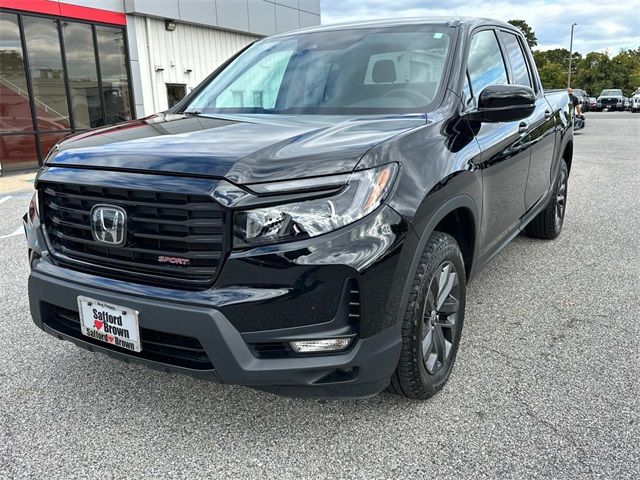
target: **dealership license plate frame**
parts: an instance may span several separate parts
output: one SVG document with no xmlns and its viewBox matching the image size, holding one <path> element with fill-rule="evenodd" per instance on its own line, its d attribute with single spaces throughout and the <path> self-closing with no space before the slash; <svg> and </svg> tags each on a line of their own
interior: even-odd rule
<svg viewBox="0 0 640 480">
<path fill-rule="evenodd" d="M 140 335 L 139 318 L 139 311 L 129 307 L 115 304 L 106 301 L 84 296 L 78 296 L 77 299 L 81 330 L 83 335 L 106 344 L 138 353 L 142 351 L 142 344 Z M 123 317 L 123 326 L 128 332 L 135 333 L 136 338 L 126 338 L 113 332 L 106 333 L 97 328 L 93 318 L 87 316 L 84 308 L 92 309 L 95 305 L 107 312 L 111 312 Z"/>
</svg>

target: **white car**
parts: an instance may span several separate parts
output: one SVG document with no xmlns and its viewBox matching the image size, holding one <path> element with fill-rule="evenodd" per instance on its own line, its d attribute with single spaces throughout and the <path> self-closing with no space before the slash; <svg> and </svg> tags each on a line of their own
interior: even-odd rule
<svg viewBox="0 0 640 480">
<path fill-rule="evenodd" d="M 638 88 L 632 95 L 630 98 L 630 108 L 633 113 L 640 111 L 640 88 Z"/>
</svg>

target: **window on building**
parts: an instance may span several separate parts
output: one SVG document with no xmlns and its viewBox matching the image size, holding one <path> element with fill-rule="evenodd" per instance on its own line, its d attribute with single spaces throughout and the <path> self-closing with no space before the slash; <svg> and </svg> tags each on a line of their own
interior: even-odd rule
<svg viewBox="0 0 640 480">
<path fill-rule="evenodd" d="M 23 53 L 17 15 L 0 12 L 0 99 L 0 132 L 14 132 L 33 131 L 33 126 L 30 108 Z"/>
<path fill-rule="evenodd" d="M 38 155 L 36 149 L 35 134 L 0 134 L 0 166 L 2 171 L 9 171 L 21 168 L 35 168 L 38 164 Z"/>
<path fill-rule="evenodd" d="M 0 16 L 0 168 L 5 171 L 34 167 L 43 161 L 52 146 L 71 133 L 132 118 L 131 94 L 126 55 L 125 32 L 123 28 L 50 17 L 1 11 Z"/>
<path fill-rule="evenodd" d="M 16 166 L 36 166 L 38 158 L 33 127 L 21 40 L 18 18 L 16 14 L 0 12 L 0 167 L 6 170 L 10 170 Z"/>
<path fill-rule="evenodd" d="M 124 31 L 120 28 L 101 26 L 95 26 L 100 67 L 105 114 L 105 123 L 110 124 L 132 119 L 132 110 L 130 99 L 129 83 L 126 60 L 126 49 Z"/>
<path fill-rule="evenodd" d="M 264 93 L 261 89 L 260 91 L 253 91 L 253 104 L 255 107 L 262 108 L 264 107 Z"/>
<path fill-rule="evenodd" d="M 101 105 L 93 37 L 91 25 L 82 23 L 62 21 L 61 26 L 64 40 L 67 71 L 75 129 L 87 129 L 99 126 L 104 124 Z"/>
<path fill-rule="evenodd" d="M 471 88 L 473 95 L 477 98 L 485 87 L 489 85 L 500 84 L 507 84 L 507 76 L 504 61 L 501 53 L 496 36 L 493 30 L 485 30 L 474 35 L 471 42 L 468 58 L 468 72 L 471 83 Z"/>
<path fill-rule="evenodd" d="M 166 84 L 167 90 L 168 107 L 170 108 L 177 104 L 181 100 L 186 96 L 186 84 Z"/>
<path fill-rule="evenodd" d="M 233 101 L 233 105 L 239 106 L 241 108 L 245 106 L 244 99 L 244 90 L 233 90 L 235 91 L 231 91 L 231 93 Z M 225 100 L 220 100 L 223 101 Z"/>
<path fill-rule="evenodd" d="M 63 67 L 57 23 L 56 19 L 28 16 L 24 15 L 23 21 L 34 101 L 38 130 L 43 131 L 70 130 L 70 125 L 65 84 L 65 73 Z"/>
</svg>

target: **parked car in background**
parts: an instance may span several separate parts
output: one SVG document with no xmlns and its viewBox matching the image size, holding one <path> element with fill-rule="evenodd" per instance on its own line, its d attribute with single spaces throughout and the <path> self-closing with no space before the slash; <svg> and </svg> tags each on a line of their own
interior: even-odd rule
<svg viewBox="0 0 640 480">
<path fill-rule="evenodd" d="M 597 105 L 597 98 L 595 97 L 588 97 L 588 106 L 587 110 L 590 111 L 595 110 Z"/>
<path fill-rule="evenodd" d="M 409 20 L 318 27 L 261 39 L 238 54 L 169 111 L 114 126 L 82 132 L 57 144 L 37 176 L 34 196 L 24 220 L 29 252 L 29 299 L 35 325 L 54 336 L 125 361 L 293 396 L 368 397 L 388 388 L 402 397 L 427 399 L 443 387 L 452 370 L 463 329 L 466 283 L 520 232 L 550 241 L 561 233 L 574 145 L 567 90 L 543 92 L 532 54 L 520 30 L 499 20 Z M 506 321 L 498 315 L 492 328 Z"/>
<path fill-rule="evenodd" d="M 622 89 L 604 89 L 600 94 L 597 100 L 596 110 L 600 111 L 605 110 L 624 110 L 624 97 Z"/>
<path fill-rule="evenodd" d="M 630 99 L 630 108 L 633 113 L 640 111 L 640 88 L 638 88 L 632 95 Z"/>
<path fill-rule="evenodd" d="M 573 95 L 577 97 L 580 104 L 583 112 L 588 110 L 588 95 L 586 91 L 582 89 L 576 89 L 578 88 L 574 89 L 573 90 Z"/>
</svg>

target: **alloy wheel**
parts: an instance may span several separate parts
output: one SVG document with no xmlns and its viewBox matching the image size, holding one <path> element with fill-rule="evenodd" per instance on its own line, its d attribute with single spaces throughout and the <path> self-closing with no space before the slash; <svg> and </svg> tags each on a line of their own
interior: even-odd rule
<svg viewBox="0 0 640 480">
<path fill-rule="evenodd" d="M 436 375 L 442 368 L 447 366 L 451 356 L 452 347 L 455 339 L 460 294 L 459 281 L 459 276 L 453 263 L 445 260 L 438 268 L 430 281 L 422 312 L 422 334 L 421 343 L 424 366 L 429 374 Z"/>
<path fill-rule="evenodd" d="M 566 203 L 567 181 L 567 176 L 565 171 L 562 168 L 560 172 L 559 184 L 556 197 L 555 220 L 556 229 L 558 229 L 562 226 Z"/>
</svg>

